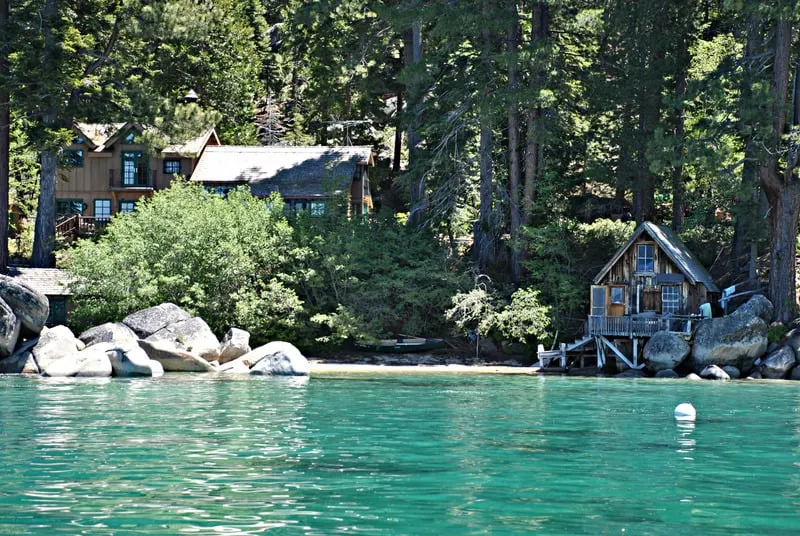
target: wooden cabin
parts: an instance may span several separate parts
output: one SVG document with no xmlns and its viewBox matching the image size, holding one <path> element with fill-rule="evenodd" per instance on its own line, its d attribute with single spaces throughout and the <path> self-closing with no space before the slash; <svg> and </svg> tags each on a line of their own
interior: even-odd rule
<svg viewBox="0 0 800 536">
<path fill-rule="evenodd" d="M 541 362 L 558 358 L 566 368 L 566 353 L 594 343 L 599 368 L 605 364 L 608 350 L 631 368 L 643 368 L 643 364 L 639 362 L 639 350 L 644 340 L 659 331 L 670 331 L 689 337 L 700 318 L 699 307 L 704 300 L 712 301 L 719 298 L 720 291 L 705 268 L 671 229 L 644 221 L 594 278 L 590 291 L 590 308 L 585 337 L 551 352 L 540 352 Z"/>
<path fill-rule="evenodd" d="M 144 144 L 142 132 L 150 127 L 129 123 L 99 124 L 76 123 L 73 127 L 74 136 L 73 143 L 64 149 L 56 188 L 57 214 L 61 223 L 71 220 L 66 225 L 89 222 L 90 226 L 107 222 L 112 215 L 133 210 L 138 200 L 151 195 L 156 190 L 167 188 L 175 175 L 191 176 L 197 161 L 207 146 L 221 144 L 213 128 L 207 130 L 197 137 L 178 144 L 168 144 L 159 151 L 154 151 Z"/>
<path fill-rule="evenodd" d="M 373 208 L 369 177 L 369 168 L 375 165 L 371 147 L 361 146 L 344 146 L 340 147 L 314 146 L 293 147 L 287 146 L 221 146 L 208 148 L 199 161 L 190 181 L 202 183 L 206 188 L 221 193 L 238 186 L 247 185 L 254 196 L 267 197 L 273 193 L 279 192 L 289 210 L 307 210 L 312 215 L 321 215 L 326 212 L 328 203 L 341 196 L 347 198 L 350 217 L 368 215 Z"/>
</svg>

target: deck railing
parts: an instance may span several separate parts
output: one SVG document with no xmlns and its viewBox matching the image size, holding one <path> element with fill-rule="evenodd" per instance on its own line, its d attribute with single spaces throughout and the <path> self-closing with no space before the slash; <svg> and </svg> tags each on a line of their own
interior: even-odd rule
<svg viewBox="0 0 800 536">
<path fill-rule="evenodd" d="M 89 235 L 104 228 L 109 222 L 109 218 L 101 218 L 89 217 L 78 214 L 70 216 L 58 220 L 56 227 L 56 234 L 62 236 L 68 240 L 73 240 L 80 236 Z"/>
<path fill-rule="evenodd" d="M 688 335 L 692 333 L 693 324 L 700 318 L 695 315 L 643 315 L 621 316 L 609 316 L 589 315 L 588 320 L 588 334 L 592 336 L 598 335 L 626 337 L 650 337 L 658 331 L 668 331 Z"/>
<path fill-rule="evenodd" d="M 143 168 L 138 168 L 128 172 L 118 169 L 109 169 L 109 186 L 114 189 L 137 188 L 154 188 L 156 177 L 156 170 L 151 170 Z"/>
</svg>

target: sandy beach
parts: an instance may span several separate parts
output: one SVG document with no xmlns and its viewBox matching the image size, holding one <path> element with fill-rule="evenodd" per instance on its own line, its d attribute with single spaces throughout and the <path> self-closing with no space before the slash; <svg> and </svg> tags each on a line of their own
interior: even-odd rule
<svg viewBox="0 0 800 536">
<path fill-rule="evenodd" d="M 392 365 L 370 364 L 331 363 L 320 360 L 309 359 L 311 377 L 316 376 L 351 374 L 494 374 L 517 375 L 538 375 L 540 371 L 539 367 L 523 367 L 488 365 L 462 365 L 458 364 L 438 365 Z"/>
</svg>

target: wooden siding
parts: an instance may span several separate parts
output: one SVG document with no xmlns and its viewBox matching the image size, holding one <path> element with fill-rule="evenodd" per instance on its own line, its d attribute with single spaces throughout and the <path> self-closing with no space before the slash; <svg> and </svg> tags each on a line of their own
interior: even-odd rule
<svg viewBox="0 0 800 536">
<path fill-rule="evenodd" d="M 69 146 L 66 150 L 82 150 L 84 154 L 84 166 L 70 169 L 59 168 L 56 189 L 56 199 L 81 199 L 85 208 L 83 212 L 84 216 L 94 216 L 94 201 L 98 199 L 112 199 L 112 215 L 118 211 L 120 201 L 136 200 L 151 195 L 154 190 L 168 188 L 173 176 L 164 173 L 164 159 L 176 159 L 181 161 L 181 174 L 188 177 L 193 171 L 197 159 L 182 157 L 178 155 L 149 156 L 147 167 L 149 171 L 147 177 L 153 181 L 149 187 L 112 187 L 111 178 L 112 172 L 118 183 L 120 180 L 122 165 L 121 155 L 123 151 L 140 151 L 146 154 L 147 148 L 142 145 L 128 145 L 118 143 L 108 150 L 101 152 L 92 152 L 86 144 Z"/>
</svg>

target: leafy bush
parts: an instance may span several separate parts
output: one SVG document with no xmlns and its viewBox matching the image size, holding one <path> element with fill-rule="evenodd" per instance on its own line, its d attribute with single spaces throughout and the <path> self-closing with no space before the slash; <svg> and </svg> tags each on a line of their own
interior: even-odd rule
<svg viewBox="0 0 800 536">
<path fill-rule="evenodd" d="M 256 343 L 274 338 L 290 338 L 302 310 L 300 299 L 281 279 L 291 266 L 292 230 L 283 214 L 283 202 L 276 196 L 265 202 L 242 190 L 231 191 L 226 199 L 205 191 L 201 186 L 183 181 L 174 181 L 171 187 L 140 203 L 135 212 L 113 218 L 106 231 L 96 242 L 82 240 L 68 252 L 66 266 L 79 280 L 72 288 L 76 307 L 74 318 L 79 327 L 119 319 L 134 311 L 164 302 L 172 302 L 205 319 L 218 335 L 233 326 L 249 330 Z"/>
</svg>

